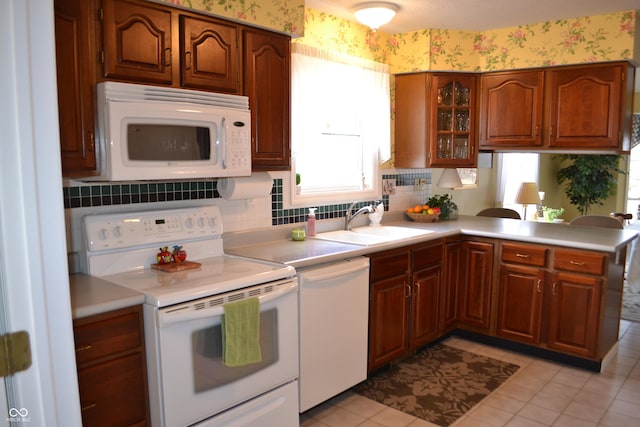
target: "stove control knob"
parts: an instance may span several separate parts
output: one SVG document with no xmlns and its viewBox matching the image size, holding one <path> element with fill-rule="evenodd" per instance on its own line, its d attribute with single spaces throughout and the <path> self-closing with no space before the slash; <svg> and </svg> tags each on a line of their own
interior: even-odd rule
<svg viewBox="0 0 640 427">
<path fill-rule="evenodd" d="M 209 217 L 208 219 L 209 227 L 214 228 L 216 227 L 216 218 L 214 217 Z"/>
<path fill-rule="evenodd" d="M 203 217 L 199 217 L 197 223 L 198 223 L 198 227 L 203 228 L 205 224 L 204 218 Z"/>
<path fill-rule="evenodd" d="M 191 229 L 193 226 L 193 219 L 190 217 L 185 220 L 185 224 L 186 228 Z"/>
<path fill-rule="evenodd" d="M 109 236 L 108 230 L 104 228 L 103 228 L 99 230 L 98 234 L 98 238 L 101 240 L 107 240 Z"/>
<path fill-rule="evenodd" d="M 120 226 L 116 226 L 113 230 L 113 233 L 114 237 L 118 238 L 122 236 L 122 228 Z"/>
</svg>

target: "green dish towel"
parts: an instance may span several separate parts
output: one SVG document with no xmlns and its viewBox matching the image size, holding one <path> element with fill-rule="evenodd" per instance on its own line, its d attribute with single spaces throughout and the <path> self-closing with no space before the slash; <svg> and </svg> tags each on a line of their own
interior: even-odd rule
<svg viewBox="0 0 640 427">
<path fill-rule="evenodd" d="M 222 320 L 223 363 L 229 367 L 238 367 L 259 362 L 262 360 L 260 345 L 260 305 L 258 297 L 255 297 L 223 305 L 224 314 Z"/>
</svg>

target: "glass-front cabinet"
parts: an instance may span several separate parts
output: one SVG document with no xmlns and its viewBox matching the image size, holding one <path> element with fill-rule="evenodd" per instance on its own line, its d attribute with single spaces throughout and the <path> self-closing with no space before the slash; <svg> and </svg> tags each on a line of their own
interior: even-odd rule
<svg viewBox="0 0 640 427">
<path fill-rule="evenodd" d="M 469 73 L 420 73 L 395 75 L 395 166 L 409 168 L 432 167 L 475 167 L 477 163 L 476 102 L 478 75 Z"/>
<path fill-rule="evenodd" d="M 467 75 L 433 74 L 431 83 L 435 93 L 431 100 L 431 114 L 430 138 L 431 166 L 474 166 L 476 155 L 474 143 L 475 139 L 475 119 L 472 106 L 475 100 L 476 85 L 477 77 L 473 75 Z"/>
</svg>

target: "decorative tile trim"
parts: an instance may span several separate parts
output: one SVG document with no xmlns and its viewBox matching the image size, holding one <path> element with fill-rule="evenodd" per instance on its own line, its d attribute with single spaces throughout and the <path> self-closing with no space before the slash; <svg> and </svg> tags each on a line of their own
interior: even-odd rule
<svg viewBox="0 0 640 427">
<path fill-rule="evenodd" d="M 167 182 L 115 184 L 100 184 L 63 187 L 63 195 L 64 205 L 66 209 L 145 203 L 160 203 L 170 201 L 208 199 L 216 199 L 221 197 L 217 190 L 217 180 L 201 181 Z M 316 216 L 318 220 L 338 218 L 344 217 L 350 203 L 304 207 L 300 208 L 285 209 L 283 201 L 283 179 L 274 179 L 271 195 L 272 203 L 272 226 L 287 224 L 304 223 L 307 217 L 309 207 L 317 207 Z M 382 176 L 383 180 L 390 179 L 396 181 L 396 186 L 413 186 L 416 179 L 424 178 L 427 183 L 431 183 L 431 170 L 417 170 L 406 173 L 386 174 Z M 385 211 L 389 211 L 389 195 L 384 195 L 381 200 L 385 207 Z M 359 208 L 380 201 L 360 201 L 355 207 Z"/>
<path fill-rule="evenodd" d="M 161 202 L 181 200 L 211 199 L 220 197 L 217 188 L 217 179 L 207 181 L 163 182 L 116 184 L 99 184 L 95 185 L 63 187 L 63 199 L 65 208 L 74 208 L 132 204 Z"/>
</svg>

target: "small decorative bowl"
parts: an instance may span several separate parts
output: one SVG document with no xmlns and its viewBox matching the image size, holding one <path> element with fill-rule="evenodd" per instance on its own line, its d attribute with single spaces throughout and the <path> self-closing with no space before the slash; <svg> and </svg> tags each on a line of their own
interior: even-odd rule
<svg viewBox="0 0 640 427">
<path fill-rule="evenodd" d="M 409 213 L 405 212 L 408 218 L 415 222 L 421 222 L 425 223 L 437 221 L 441 213 L 433 214 L 411 213 Z"/>
</svg>

